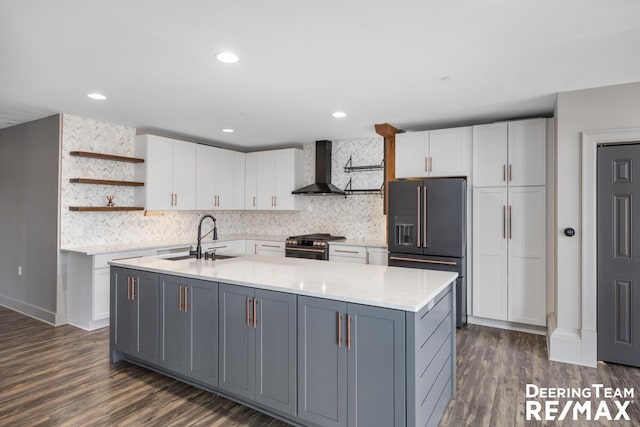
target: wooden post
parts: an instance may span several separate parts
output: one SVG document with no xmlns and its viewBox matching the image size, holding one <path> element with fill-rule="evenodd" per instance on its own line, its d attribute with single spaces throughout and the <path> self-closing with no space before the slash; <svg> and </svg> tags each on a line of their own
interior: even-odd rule
<svg viewBox="0 0 640 427">
<path fill-rule="evenodd" d="M 387 123 L 375 125 L 375 132 L 384 137 L 384 209 L 383 213 L 386 215 L 388 211 L 388 185 L 389 181 L 395 180 L 395 138 L 396 134 L 401 132 L 393 126 Z M 388 216 L 387 218 L 387 226 L 388 224 Z M 388 240 L 388 234 L 387 236 L 387 242 Z"/>
</svg>

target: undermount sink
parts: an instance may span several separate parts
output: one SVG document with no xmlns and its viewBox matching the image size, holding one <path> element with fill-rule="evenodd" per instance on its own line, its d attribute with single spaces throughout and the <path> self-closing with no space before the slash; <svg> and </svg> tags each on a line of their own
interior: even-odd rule
<svg viewBox="0 0 640 427">
<path fill-rule="evenodd" d="M 162 259 L 174 261 L 188 259 L 194 259 L 197 257 L 194 255 L 179 255 L 181 256 L 168 257 Z M 216 254 L 215 259 L 216 260 L 226 259 L 230 258 L 234 258 L 239 256 L 241 255 L 232 255 L 220 254 Z"/>
</svg>

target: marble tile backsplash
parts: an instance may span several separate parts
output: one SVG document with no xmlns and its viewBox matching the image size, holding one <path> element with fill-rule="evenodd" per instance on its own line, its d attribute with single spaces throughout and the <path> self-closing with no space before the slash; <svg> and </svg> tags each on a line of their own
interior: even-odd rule
<svg viewBox="0 0 640 427">
<path fill-rule="evenodd" d="M 115 205 L 132 206 L 135 188 L 69 183 L 70 177 L 123 180 L 134 180 L 135 164 L 69 156 L 70 151 L 90 151 L 128 156 L 133 156 L 136 129 L 64 114 L 63 118 L 61 214 L 61 245 L 65 247 L 157 240 L 195 239 L 198 221 L 204 211 L 164 212 L 162 216 L 144 216 L 144 212 L 70 212 L 68 206 L 106 206 L 106 196 L 114 195 Z M 211 211 L 216 218 L 220 234 L 248 233 L 253 234 L 287 235 L 322 232 L 345 236 L 351 239 L 365 239 L 384 240 L 386 219 L 383 213 L 383 198 L 375 195 L 337 196 L 321 196 L 305 197 L 306 207 L 301 211 Z M 346 174 L 343 169 L 351 155 L 353 165 L 379 164 L 383 157 L 383 142 L 380 136 L 365 139 L 333 141 L 332 182 L 343 189 L 351 176 L 353 188 L 379 188 L 383 181 L 383 173 L 379 171 Z M 315 180 L 315 143 L 304 144 L 305 180 L 307 184 Z"/>
</svg>

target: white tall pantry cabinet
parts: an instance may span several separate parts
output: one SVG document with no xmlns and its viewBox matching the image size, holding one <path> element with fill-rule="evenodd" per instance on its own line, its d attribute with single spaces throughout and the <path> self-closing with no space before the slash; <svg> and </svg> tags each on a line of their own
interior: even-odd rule
<svg viewBox="0 0 640 427">
<path fill-rule="evenodd" d="M 546 119 L 534 119 L 473 126 L 473 316 L 477 317 L 542 326 L 546 324 Z"/>
</svg>

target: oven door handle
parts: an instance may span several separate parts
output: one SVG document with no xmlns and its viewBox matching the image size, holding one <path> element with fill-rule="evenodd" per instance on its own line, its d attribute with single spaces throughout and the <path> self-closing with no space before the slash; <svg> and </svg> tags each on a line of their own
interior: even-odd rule
<svg viewBox="0 0 640 427">
<path fill-rule="evenodd" d="M 301 251 L 306 252 L 323 253 L 326 251 L 322 249 L 316 249 L 298 248 L 285 248 L 286 251 Z"/>
</svg>

